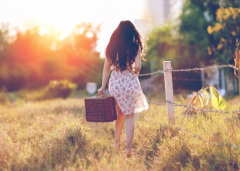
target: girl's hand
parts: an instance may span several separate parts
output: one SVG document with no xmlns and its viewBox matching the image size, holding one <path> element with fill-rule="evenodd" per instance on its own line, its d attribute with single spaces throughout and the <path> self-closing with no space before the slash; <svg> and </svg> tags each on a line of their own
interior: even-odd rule
<svg viewBox="0 0 240 171">
<path fill-rule="evenodd" d="M 140 73 L 135 71 L 135 73 L 138 77 L 139 74 Z"/>
<path fill-rule="evenodd" d="M 99 96 L 104 95 L 103 90 L 104 92 L 104 88 L 102 87 L 98 89 L 97 92 L 99 93 L 97 93 Z"/>
</svg>

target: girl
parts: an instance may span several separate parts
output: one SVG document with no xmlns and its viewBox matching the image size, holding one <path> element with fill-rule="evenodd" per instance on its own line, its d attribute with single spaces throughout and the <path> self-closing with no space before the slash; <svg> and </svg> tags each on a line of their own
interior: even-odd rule
<svg viewBox="0 0 240 171">
<path fill-rule="evenodd" d="M 125 116 L 126 120 L 126 152 L 129 157 L 132 153 L 131 149 L 133 140 L 134 130 L 134 113 L 145 111 L 148 109 L 148 104 L 146 98 L 141 89 L 141 87 L 138 79 L 138 75 L 141 69 L 141 54 L 143 50 L 143 46 L 142 39 L 140 34 L 132 22 L 128 21 L 121 21 L 120 23 L 111 36 L 111 37 L 106 49 L 106 57 L 104 66 L 103 70 L 102 83 L 102 87 L 98 91 L 98 95 L 102 95 L 106 85 L 109 74 L 111 69 L 113 70 L 109 81 L 109 89 L 111 96 L 115 97 L 117 113 L 118 116 L 115 122 L 115 142 L 114 146 L 119 146 L 120 140 L 120 136 L 123 128 L 124 118 Z M 135 70 L 132 69 L 135 67 Z"/>
</svg>

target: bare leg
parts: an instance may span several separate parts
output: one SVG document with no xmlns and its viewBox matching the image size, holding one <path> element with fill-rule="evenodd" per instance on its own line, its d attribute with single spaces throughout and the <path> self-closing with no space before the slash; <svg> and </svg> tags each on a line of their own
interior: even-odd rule
<svg viewBox="0 0 240 171">
<path fill-rule="evenodd" d="M 124 115 L 122 113 L 121 109 L 118 109 L 117 112 L 118 116 L 116 121 L 115 122 L 115 142 L 116 146 L 120 141 L 120 138 L 123 127 L 124 121 Z"/>
<path fill-rule="evenodd" d="M 130 149 L 131 150 L 133 140 L 134 134 L 134 114 L 130 114 L 132 115 L 128 115 L 124 116 L 126 117 L 126 151 L 127 153 Z"/>
</svg>

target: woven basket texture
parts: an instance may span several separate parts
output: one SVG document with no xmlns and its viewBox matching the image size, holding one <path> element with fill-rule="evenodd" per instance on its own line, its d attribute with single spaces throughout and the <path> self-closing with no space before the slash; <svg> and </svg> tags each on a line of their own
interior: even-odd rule
<svg viewBox="0 0 240 171">
<path fill-rule="evenodd" d="M 109 96 L 105 96 L 103 97 L 92 97 L 85 99 L 85 103 L 86 119 L 89 122 L 111 122 L 117 119 L 117 114 L 115 105 L 115 101 L 114 97 Z"/>
</svg>

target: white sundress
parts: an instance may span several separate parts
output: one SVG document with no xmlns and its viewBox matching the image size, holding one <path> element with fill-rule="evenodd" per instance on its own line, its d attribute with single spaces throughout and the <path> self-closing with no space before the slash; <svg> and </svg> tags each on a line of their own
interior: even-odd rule
<svg viewBox="0 0 240 171">
<path fill-rule="evenodd" d="M 132 69 L 121 71 L 115 68 L 112 72 L 109 82 L 109 89 L 111 96 L 115 97 L 116 103 L 116 107 L 118 108 L 119 107 L 124 115 L 127 115 L 145 111 L 149 108 L 146 98 L 142 91 L 140 83 L 138 77 Z"/>
</svg>

